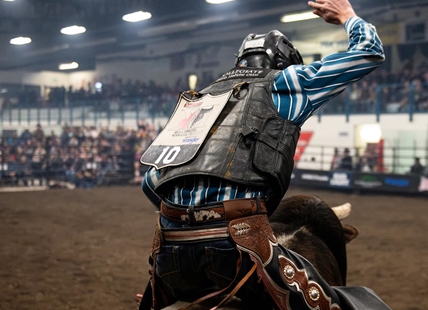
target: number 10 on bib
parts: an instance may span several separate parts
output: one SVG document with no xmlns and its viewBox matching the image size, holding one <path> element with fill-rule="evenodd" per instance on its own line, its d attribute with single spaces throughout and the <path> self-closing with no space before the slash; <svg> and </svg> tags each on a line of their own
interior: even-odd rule
<svg viewBox="0 0 428 310">
<path fill-rule="evenodd" d="M 196 99 L 189 99 L 181 93 L 179 100 L 173 113 L 165 127 L 141 157 L 140 162 L 144 164 L 153 166 L 158 169 L 170 166 L 177 166 L 185 163 L 189 161 L 194 157 L 206 138 L 210 130 L 228 101 L 232 91 L 215 96 L 208 94 Z"/>
</svg>

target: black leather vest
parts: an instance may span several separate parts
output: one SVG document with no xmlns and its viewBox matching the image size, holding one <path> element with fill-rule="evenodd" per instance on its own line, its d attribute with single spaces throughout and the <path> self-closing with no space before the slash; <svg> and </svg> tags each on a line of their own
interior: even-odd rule
<svg viewBox="0 0 428 310">
<path fill-rule="evenodd" d="M 192 175 L 203 175 L 225 179 L 252 187 L 264 187 L 270 203 L 280 201 L 288 188 L 294 164 L 294 155 L 300 133 L 300 127 L 289 121 L 281 118 L 274 105 L 271 90 L 275 75 L 280 71 L 255 68 L 234 68 L 204 89 L 198 92 L 202 94 L 210 93 L 214 95 L 231 90 L 235 85 L 244 82 L 232 95 L 211 130 L 195 158 L 183 165 L 161 169 L 159 183 L 155 191 L 162 194 L 164 185 L 177 178 Z"/>
</svg>

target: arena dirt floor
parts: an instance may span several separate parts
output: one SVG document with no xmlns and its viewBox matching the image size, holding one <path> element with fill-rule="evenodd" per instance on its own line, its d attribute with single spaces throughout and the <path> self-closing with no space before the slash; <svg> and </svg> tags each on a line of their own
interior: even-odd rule
<svg viewBox="0 0 428 310">
<path fill-rule="evenodd" d="M 75 190 L 58 189 L 46 191 L 22 192 L 0 192 L 0 310 L 63 310 L 107 310 L 136 309 L 134 294 L 142 292 L 148 278 L 148 257 L 156 214 L 153 207 L 148 203 L 138 186 L 96 188 L 91 190 Z M 361 234 L 348 245 L 348 285 L 362 285 L 372 288 L 393 310 L 409 310 L 426 309 L 428 302 L 428 199 L 419 197 L 405 197 L 382 195 L 359 195 L 292 188 L 287 195 L 310 193 L 316 194 L 333 206 L 349 201 L 353 206 L 351 216 L 344 221 L 359 228 Z"/>
</svg>

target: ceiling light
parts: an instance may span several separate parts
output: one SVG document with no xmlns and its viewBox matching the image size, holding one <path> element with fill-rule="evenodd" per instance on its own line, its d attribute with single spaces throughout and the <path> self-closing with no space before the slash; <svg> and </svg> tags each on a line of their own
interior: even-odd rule
<svg viewBox="0 0 428 310">
<path fill-rule="evenodd" d="M 59 65 L 59 70 L 70 70 L 75 69 L 79 67 L 79 64 L 76 62 L 72 62 L 70 63 L 63 63 Z"/>
<path fill-rule="evenodd" d="M 214 4 L 220 4 L 233 1 L 235 0 L 206 0 L 207 3 Z"/>
<path fill-rule="evenodd" d="M 5 2 L 12 2 L 16 0 L 14 0 L 2 0 Z"/>
<path fill-rule="evenodd" d="M 313 11 L 307 11 L 309 12 L 304 12 L 295 14 L 285 15 L 281 18 L 281 22 L 286 23 L 300 21 L 318 18 L 319 17 L 312 12 Z"/>
<path fill-rule="evenodd" d="M 124 21 L 131 22 L 138 22 L 144 20 L 150 19 L 153 16 L 148 12 L 139 11 L 124 15 L 122 18 Z"/>
<path fill-rule="evenodd" d="M 65 27 L 61 29 L 61 33 L 67 35 L 73 35 L 80 34 L 86 32 L 86 28 L 82 26 L 72 25 L 74 26 Z"/>
<path fill-rule="evenodd" d="M 10 40 L 10 44 L 17 45 L 21 45 L 28 44 L 32 42 L 31 38 L 27 37 L 18 37 L 14 38 Z"/>
</svg>

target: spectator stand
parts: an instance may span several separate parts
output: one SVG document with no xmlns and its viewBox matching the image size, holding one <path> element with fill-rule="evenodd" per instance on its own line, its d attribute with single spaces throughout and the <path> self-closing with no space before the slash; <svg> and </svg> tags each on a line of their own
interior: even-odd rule
<svg viewBox="0 0 428 310">
<path fill-rule="evenodd" d="M 18 135 L 17 131 L 11 131 L 1 137 L 0 152 L 0 187 L 23 187 L 46 186 L 50 188 L 62 187 L 73 188 L 92 188 L 96 186 L 125 184 L 134 183 L 136 178 L 141 176 L 144 171 L 139 168 L 139 158 L 157 134 L 159 129 L 145 121 L 140 121 L 137 129 L 126 129 L 120 126 L 113 130 L 102 128 L 64 125 L 58 134 L 53 131 L 48 135 L 44 132 L 43 127 L 39 124 L 36 129 L 32 131 L 25 129 Z"/>
</svg>

